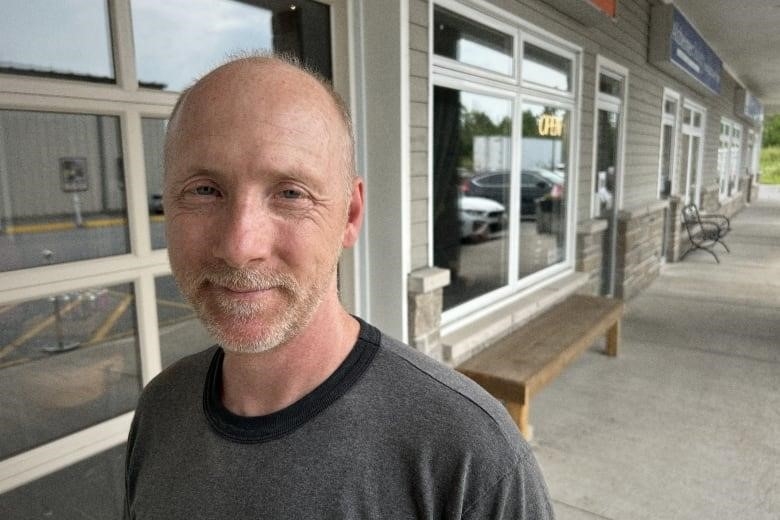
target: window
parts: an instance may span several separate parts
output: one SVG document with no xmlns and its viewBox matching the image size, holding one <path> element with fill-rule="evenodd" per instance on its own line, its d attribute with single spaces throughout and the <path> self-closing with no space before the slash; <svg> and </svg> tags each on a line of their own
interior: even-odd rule
<svg viewBox="0 0 780 520">
<path fill-rule="evenodd" d="M 185 356 L 196 352 L 213 342 L 196 315 L 192 307 L 184 301 L 176 286 L 172 275 L 155 277 L 155 288 L 158 326 L 159 330 L 162 368 L 166 367 Z"/>
<path fill-rule="evenodd" d="M 142 137 L 144 153 L 144 162 L 146 177 L 147 196 L 150 225 L 151 240 L 153 249 L 164 249 L 166 246 L 164 232 L 164 210 L 162 201 L 163 183 L 163 151 L 167 119 L 143 117 L 141 121 L 142 127 Z"/>
<path fill-rule="evenodd" d="M 703 108 L 686 99 L 683 104 L 683 119 L 681 143 L 681 170 L 680 174 L 684 190 L 682 194 L 686 203 L 692 203 L 700 204 L 701 190 L 701 176 L 705 113 Z"/>
<path fill-rule="evenodd" d="M 535 45 L 525 42 L 524 47 L 522 69 L 522 77 L 523 81 L 531 84 L 568 92 L 572 89 L 572 60 Z"/>
<path fill-rule="evenodd" d="M 439 86 L 434 88 L 434 158 L 433 200 L 435 264 L 450 269 L 452 282 L 444 291 L 444 308 L 447 309 L 506 285 L 508 273 L 508 239 L 505 228 L 510 205 L 511 136 L 513 104 L 510 100 Z"/>
<path fill-rule="evenodd" d="M 434 54 L 455 60 L 465 64 L 478 67 L 505 75 L 511 75 L 513 71 L 513 40 L 512 36 L 471 20 L 454 12 L 437 5 L 434 9 Z"/>
<path fill-rule="evenodd" d="M 663 107 L 661 133 L 661 146 L 659 168 L 659 172 L 658 195 L 659 199 L 666 199 L 673 193 L 673 179 L 675 179 L 676 161 L 675 161 L 677 137 L 677 126 L 678 110 L 680 97 L 678 93 L 665 89 L 663 100 Z"/>
<path fill-rule="evenodd" d="M 328 6 L 309 0 L 300 0 L 294 3 L 278 2 L 274 8 L 261 7 L 234 0 L 131 0 L 137 71 L 139 83 L 142 87 L 178 91 L 183 90 L 205 71 L 220 63 L 232 53 L 247 49 L 287 52 L 299 56 L 326 77 L 331 77 L 329 34 L 330 26 Z M 305 28 L 306 38 L 301 38 Z"/>
<path fill-rule="evenodd" d="M 346 6 L 301 0 L 292 3 L 197 0 L 156 2 L 148 0 L 3 1 L 0 30 L 0 337 L 0 517 L 115 518 L 121 510 L 123 448 L 141 386 L 173 361 L 213 343 L 175 289 L 164 247 L 162 192 L 163 136 L 177 92 L 236 48 L 271 48 L 292 53 L 331 78 L 331 22 L 346 22 Z M 342 72 L 336 84 L 347 84 Z M 339 57 L 347 52 L 339 45 Z"/>
<path fill-rule="evenodd" d="M 742 126 L 728 119 L 724 118 L 721 120 L 718 153 L 718 163 L 717 161 L 719 184 L 719 197 L 721 201 L 725 200 L 733 196 L 740 191 L 741 148 L 742 134 Z"/>
<path fill-rule="evenodd" d="M 13 7 L 4 4 L 0 24 L 0 73 L 9 73 L 51 78 L 61 78 L 92 82 L 113 83 L 115 78 L 111 44 L 110 27 L 106 0 L 75 0 L 52 2 L 48 0 L 27 0 L 13 3 Z"/>
<path fill-rule="evenodd" d="M 118 519 L 123 517 L 123 502 L 125 491 L 124 466 L 126 444 L 119 445 L 38 480 L 15 489 L 0 496 L 0 518 L 10 519 L 17 518 L 24 512 L 25 518 L 110 519 Z"/>
<path fill-rule="evenodd" d="M 2 346 L 0 354 L 0 460 L 132 410 L 138 397 L 141 384 L 138 359 L 134 292 L 131 284 L 118 284 L 57 293 L 3 305 L 0 323 Z"/>
<path fill-rule="evenodd" d="M 449 60 L 433 59 L 432 196 L 432 264 L 451 270 L 451 284 L 443 289 L 444 327 L 474 310 L 483 309 L 572 266 L 570 174 L 575 91 L 578 50 L 547 43 L 544 34 L 531 33 L 511 20 L 490 17 L 455 3 L 443 1 L 433 9 L 439 15 L 432 29 L 436 55 L 463 61 L 454 50 L 455 33 L 444 29 L 457 26 L 470 40 L 494 42 L 474 56 L 474 67 L 455 67 Z M 494 53 L 499 47 L 508 63 L 500 69 L 492 66 Z M 512 37 L 520 39 L 522 52 L 514 58 L 511 52 Z M 512 75 L 502 78 L 494 73 L 499 72 Z"/>
<path fill-rule="evenodd" d="M 0 166 L 0 195 L 4 208 L 0 227 L 6 232 L 0 236 L 0 271 L 8 271 L 130 253 L 130 244 L 127 221 L 125 186 L 119 119 L 113 116 L 15 110 L 0 110 Z"/>
</svg>

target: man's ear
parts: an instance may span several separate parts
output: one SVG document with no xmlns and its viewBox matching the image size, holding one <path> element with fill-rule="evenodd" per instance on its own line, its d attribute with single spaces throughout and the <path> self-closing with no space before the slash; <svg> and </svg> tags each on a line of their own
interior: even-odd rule
<svg viewBox="0 0 780 520">
<path fill-rule="evenodd" d="M 342 247 L 347 248 L 354 246 L 358 238 L 362 223 L 364 212 L 364 183 L 361 177 L 356 177 L 353 181 L 352 192 L 349 203 L 346 223 L 342 241 Z"/>
</svg>

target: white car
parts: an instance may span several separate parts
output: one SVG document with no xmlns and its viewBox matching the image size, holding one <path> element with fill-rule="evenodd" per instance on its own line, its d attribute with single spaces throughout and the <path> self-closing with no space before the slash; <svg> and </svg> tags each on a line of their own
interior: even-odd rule
<svg viewBox="0 0 780 520">
<path fill-rule="evenodd" d="M 487 239 L 490 235 L 503 229 L 506 224 L 506 211 L 505 206 L 491 199 L 482 197 L 460 196 L 458 199 L 459 217 L 461 228 L 461 238 L 470 241 L 477 241 Z"/>
</svg>

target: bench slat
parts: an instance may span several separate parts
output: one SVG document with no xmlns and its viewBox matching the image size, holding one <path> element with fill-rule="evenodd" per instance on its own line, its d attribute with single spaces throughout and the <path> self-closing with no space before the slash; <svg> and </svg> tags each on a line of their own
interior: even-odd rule
<svg viewBox="0 0 780 520">
<path fill-rule="evenodd" d="M 573 295 L 527 323 L 517 330 L 459 366 L 458 370 L 473 379 L 497 398 L 524 404 L 528 402 L 531 396 L 562 371 L 564 367 L 596 340 L 618 324 L 623 311 L 623 304 L 621 300 L 581 295 Z M 610 354 L 616 354 L 616 337 L 610 339 Z"/>
</svg>

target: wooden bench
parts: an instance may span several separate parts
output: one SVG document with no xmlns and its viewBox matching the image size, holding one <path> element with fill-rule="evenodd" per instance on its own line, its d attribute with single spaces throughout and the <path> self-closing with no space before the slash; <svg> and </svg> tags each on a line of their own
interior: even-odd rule
<svg viewBox="0 0 780 520">
<path fill-rule="evenodd" d="M 554 378 L 581 353 L 586 350 L 601 336 L 606 335 L 606 353 L 611 356 L 617 356 L 620 331 L 620 322 L 624 308 L 622 300 L 584 295 L 572 295 L 473 357 L 457 367 L 459 371 L 474 380 L 495 397 L 504 401 L 511 416 L 526 439 L 531 439 L 531 429 L 528 422 L 531 397 Z"/>
</svg>

